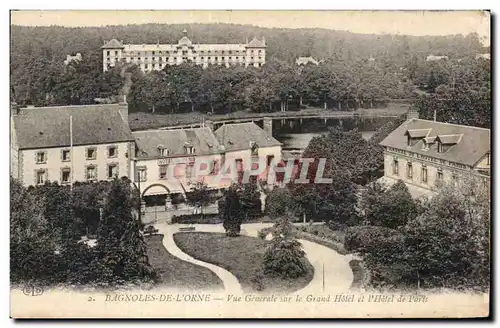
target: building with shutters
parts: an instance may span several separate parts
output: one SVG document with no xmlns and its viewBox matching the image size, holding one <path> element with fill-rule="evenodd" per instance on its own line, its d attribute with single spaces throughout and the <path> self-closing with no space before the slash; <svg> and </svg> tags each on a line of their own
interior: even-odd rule
<svg viewBox="0 0 500 328">
<path fill-rule="evenodd" d="M 187 62 L 192 62 L 198 65 L 205 67 L 209 65 L 221 65 L 228 66 L 235 65 L 259 67 L 265 64 L 266 58 L 266 46 L 265 39 L 259 40 L 255 37 L 249 42 L 242 44 L 203 44 L 193 43 L 187 36 L 187 31 L 184 29 L 182 38 L 175 44 L 125 44 L 124 42 L 113 39 L 105 44 L 101 47 L 103 56 L 103 72 L 119 63 L 134 63 L 144 72 L 149 72 L 155 70 L 161 70 L 170 65 L 177 65 Z"/>
<path fill-rule="evenodd" d="M 432 193 L 438 187 L 440 182 L 449 182 L 458 181 L 464 177 L 474 177 L 479 179 L 489 188 L 491 163 L 490 142 L 490 130 L 482 128 L 412 118 L 403 123 L 385 138 L 381 143 L 384 148 L 384 176 L 381 180 L 390 184 L 400 180 L 404 181 L 413 195 L 418 196 Z"/>
</svg>

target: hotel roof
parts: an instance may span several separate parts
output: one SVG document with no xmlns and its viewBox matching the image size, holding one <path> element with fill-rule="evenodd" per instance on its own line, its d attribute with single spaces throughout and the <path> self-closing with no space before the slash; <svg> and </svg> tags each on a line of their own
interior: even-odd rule
<svg viewBox="0 0 500 328">
<path fill-rule="evenodd" d="M 225 147 L 226 151 L 230 151 L 250 149 L 255 145 L 258 147 L 266 147 L 279 146 L 282 144 L 253 122 L 246 123 L 226 124 L 215 131 L 215 135 L 219 142 Z"/>
<path fill-rule="evenodd" d="M 120 113 L 120 104 L 109 104 L 105 105 L 92 105 L 48 107 L 23 108 L 22 113 L 13 116 L 14 129 L 16 134 L 18 145 L 20 149 L 32 149 L 70 146 L 70 116 L 72 116 L 73 130 L 73 145 L 85 145 L 111 143 L 133 141 L 133 137 L 127 123 L 125 122 Z"/>
<path fill-rule="evenodd" d="M 470 166 L 474 166 L 478 161 L 490 151 L 490 130 L 483 128 L 439 122 L 417 119 L 412 119 L 405 122 L 388 135 L 381 143 L 382 146 L 405 150 L 423 155 Z M 451 144 L 451 147 L 444 152 L 438 152 L 437 143 L 430 144 L 428 148 L 423 147 L 424 138 L 432 142 L 434 137 L 436 141 L 440 140 L 444 144 Z M 422 139 L 412 146 L 408 145 L 407 135 L 409 130 L 411 135 L 417 135 Z M 431 130 L 425 135 L 422 133 L 416 133 L 425 130 Z"/>
<path fill-rule="evenodd" d="M 136 154 L 138 158 L 155 158 L 159 157 L 159 147 L 168 150 L 168 156 L 207 155 L 221 153 L 223 150 L 211 129 L 207 127 L 202 128 L 185 129 L 163 130 L 137 131 L 133 133 L 139 151 Z M 192 155 L 186 153 L 186 147 L 193 147 L 195 151 Z"/>
</svg>

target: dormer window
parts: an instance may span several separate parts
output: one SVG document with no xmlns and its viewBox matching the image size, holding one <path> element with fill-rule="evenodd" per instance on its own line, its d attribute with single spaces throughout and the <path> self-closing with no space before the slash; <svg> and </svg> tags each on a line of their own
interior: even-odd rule
<svg viewBox="0 0 500 328">
<path fill-rule="evenodd" d="M 405 134 L 407 137 L 407 145 L 411 147 L 412 146 L 416 145 L 418 142 L 427 137 L 431 130 L 429 129 L 408 129 Z"/>
<path fill-rule="evenodd" d="M 186 152 L 186 154 L 194 154 L 195 152 L 195 148 L 192 146 L 185 146 Z"/>
<path fill-rule="evenodd" d="M 160 145 L 156 148 L 158 149 L 158 154 L 160 157 L 164 157 L 169 155 L 169 150 L 164 147 L 165 146 Z"/>
<path fill-rule="evenodd" d="M 444 153 L 450 149 L 452 147 L 460 142 L 463 135 L 461 133 L 460 135 L 456 134 L 452 135 L 451 134 L 449 135 L 439 135 L 437 136 L 438 148 L 437 146 L 438 153 Z"/>
</svg>

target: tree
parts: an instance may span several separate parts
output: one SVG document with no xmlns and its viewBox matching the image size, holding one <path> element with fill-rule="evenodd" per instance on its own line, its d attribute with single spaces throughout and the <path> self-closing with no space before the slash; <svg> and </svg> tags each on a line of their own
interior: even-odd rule
<svg viewBox="0 0 500 328">
<path fill-rule="evenodd" d="M 107 274 L 102 277 L 104 283 L 121 284 L 126 281 L 133 283 L 137 283 L 143 281 L 148 281 L 154 278 L 154 272 L 148 261 L 144 241 L 141 232 L 142 224 L 132 214 L 131 200 L 132 196 L 130 184 L 125 180 L 114 179 L 107 198 L 107 202 L 103 212 L 103 217 L 100 223 L 97 240 L 97 247 L 98 263 L 93 264 L 101 267 Z"/>
<path fill-rule="evenodd" d="M 221 208 L 222 212 L 221 214 L 223 221 L 223 226 L 226 232 L 226 235 L 231 237 L 238 236 L 240 232 L 243 219 L 242 207 L 240 197 L 240 193 L 238 185 L 234 184 L 226 190 L 224 194 L 224 198 L 221 200 L 222 204 Z"/>
<path fill-rule="evenodd" d="M 261 208 L 262 206 L 260 196 L 261 195 L 257 184 L 258 184 L 257 180 L 255 176 L 251 176 L 249 182 L 241 184 L 239 189 L 240 191 L 239 195 L 241 206 L 242 216 L 246 219 L 261 216 Z"/>
<path fill-rule="evenodd" d="M 186 194 L 187 201 L 191 206 L 200 207 L 201 211 L 201 214 L 203 214 L 203 209 L 209 204 L 214 201 L 214 200 L 206 182 L 200 181 L 195 184 L 191 190 L 191 191 Z"/>
<path fill-rule="evenodd" d="M 439 286 L 455 288 L 489 288 L 490 230 L 490 198 L 489 191 L 481 185 L 479 181 L 471 179 L 464 179 L 457 185 L 444 185 L 438 193 L 424 205 L 423 212 L 413 220 L 409 221 L 405 229 L 407 247 L 404 258 L 409 268 L 407 278 L 416 286 L 427 288 Z"/>
<path fill-rule="evenodd" d="M 276 219 L 283 216 L 284 214 L 292 216 L 295 214 L 297 205 L 296 204 L 289 189 L 287 188 L 274 188 L 269 194 L 266 199 L 265 208 L 265 214 L 272 219 Z"/>
<path fill-rule="evenodd" d="M 62 241 L 58 236 L 58 230 L 52 229 L 43 214 L 43 200 L 39 197 L 30 193 L 22 186 L 20 182 L 11 177 L 10 182 L 10 267 L 11 281 L 16 282 L 26 282 L 31 280 L 40 281 L 45 283 L 54 281 L 54 268 L 57 262 L 55 258 L 57 253 L 61 248 Z"/>
<path fill-rule="evenodd" d="M 400 180 L 389 188 L 387 188 L 376 182 L 370 185 L 362 191 L 360 203 L 360 208 L 363 218 L 364 224 L 376 226 L 381 226 L 389 228 L 396 229 L 404 227 L 408 221 L 413 220 L 418 214 L 418 203 L 414 201 L 407 187 L 403 181 Z"/>
<path fill-rule="evenodd" d="M 285 217 L 283 217 L 274 224 L 272 233 L 273 237 L 264 254 L 264 259 L 263 266 L 265 274 L 278 275 L 284 278 L 296 278 L 305 275 L 307 271 L 305 253 L 300 242 L 292 235 L 293 227 L 289 219 Z"/>
</svg>

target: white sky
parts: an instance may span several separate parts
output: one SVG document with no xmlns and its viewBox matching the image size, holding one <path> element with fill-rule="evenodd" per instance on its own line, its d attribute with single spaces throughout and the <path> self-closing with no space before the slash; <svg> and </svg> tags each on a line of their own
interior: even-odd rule
<svg viewBox="0 0 500 328">
<path fill-rule="evenodd" d="M 52 25 L 73 26 L 97 26 L 131 24 L 158 23 L 228 23 L 256 25 L 261 27 L 308 28 L 323 28 L 339 30 L 345 30 L 357 33 L 428 35 L 466 34 L 476 32 L 485 39 L 485 43 L 489 44 L 490 32 L 490 12 L 474 11 L 329 11 L 325 10 L 311 11 L 288 10 L 284 11 L 245 11 L 241 10 L 235 11 L 210 10 L 202 11 L 163 11 L 157 10 L 143 11 L 89 10 L 55 11 L 11 11 L 11 23 L 17 25 L 44 26 Z"/>
</svg>

